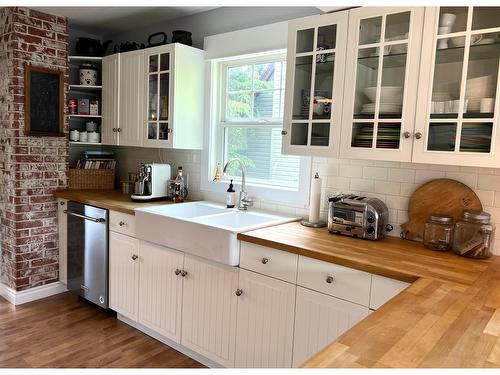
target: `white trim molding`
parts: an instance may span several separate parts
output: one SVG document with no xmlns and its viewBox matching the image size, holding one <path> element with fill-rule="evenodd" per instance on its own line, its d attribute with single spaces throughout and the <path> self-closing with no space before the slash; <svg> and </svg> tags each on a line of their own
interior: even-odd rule
<svg viewBox="0 0 500 375">
<path fill-rule="evenodd" d="M 49 284 L 37 287 L 32 288 L 18 292 L 4 284 L 0 283 L 0 296 L 4 297 L 7 301 L 14 305 L 19 305 L 23 304 L 54 295 L 68 291 L 67 290 L 67 286 L 60 282 L 55 282 Z"/>
</svg>

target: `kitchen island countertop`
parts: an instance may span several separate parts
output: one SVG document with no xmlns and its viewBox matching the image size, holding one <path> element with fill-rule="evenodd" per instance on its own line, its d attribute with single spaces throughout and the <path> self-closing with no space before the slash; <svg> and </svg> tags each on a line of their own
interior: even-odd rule
<svg viewBox="0 0 500 375">
<path fill-rule="evenodd" d="M 393 238 L 371 241 L 329 234 L 327 230 L 303 227 L 298 223 L 290 223 L 239 234 L 240 240 L 274 248 L 409 282 L 412 285 L 350 329 L 321 351 L 305 362 L 302 367 L 500 367 L 500 257 L 494 256 L 487 260 L 475 260 L 459 257 L 450 252 L 444 253 L 427 250 L 420 243 Z"/>
</svg>

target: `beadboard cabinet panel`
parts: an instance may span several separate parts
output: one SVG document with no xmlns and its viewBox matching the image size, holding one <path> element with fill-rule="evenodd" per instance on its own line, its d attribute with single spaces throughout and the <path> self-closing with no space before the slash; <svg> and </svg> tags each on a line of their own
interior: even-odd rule
<svg viewBox="0 0 500 375">
<path fill-rule="evenodd" d="M 238 299 L 236 354 L 235 367 L 270 368 L 291 368 L 293 339 L 295 297 L 296 286 L 295 285 L 242 269 L 240 271 L 239 288 L 242 292 Z"/>
<path fill-rule="evenodd" d="M 139 304 L 139 322 L 166 337 L 180 344 L 181 332 L 182 288 L 182 277 L 179 271 L 182 270 L 184 254 L 180 252 L 146 242 L 141 241 L 140 246 Z"/>
<path fill-rule="evenodd" d="M 293 366 L 298 367 L 302 363 L 334 340 L 369 314 L 368 308 L 317 292 L 300 287 L 298 287 L 297 292 L 295 326 L 293 360 Z"/>
<path fill-rule="evenodd" d="M 139 249 L 139 241 L 135 238 L 114 232 L 109 232 L 109 296 L 110 308 L 132 320 L 137 321 L 138 313 L 138 290 L 139 264 L 138 259 Z"/>
<path fill-rule="evenodd" d="M 182 345 L 226 367 L 233 367 L 235 362 L 236 318 L 237 299 L 235 292 L 238 286 L 238 268 L 213 263 L 193 256 L 185 255 L 184 268 L 186 274 L 183 281 L 182 339 Z"/>
</svg>

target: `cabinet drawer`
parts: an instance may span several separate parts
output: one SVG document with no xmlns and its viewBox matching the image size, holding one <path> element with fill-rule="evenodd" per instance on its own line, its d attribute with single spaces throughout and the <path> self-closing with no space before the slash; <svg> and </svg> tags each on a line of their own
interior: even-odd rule
<svg viewBox="0 0 500 375">
<path fill-rule="evenodd" d="M 371 294 L 370 299 L 370 308 L 377 309 L 384 304 L 394 297 L 409 286 L 411 284 L 404 282 L 384 277 L 377 275 L 373 275 L 372 278 Z"/>
<path fill-rule="evenodd" d="M 292 283 L 296 282 L 297 267 L 298 255 L 242 241 L 241 243 L 240 260 L 240 267 L 260 273 Z"/>
<path fill-rule="evenodd" d="M 136 232 L 135 227 L 135 216 L 133 215 L 123 213 L 115 211 L 110 211 L 109 220 L 109 230 L 127 235 L 134 237 Z"/>
<path fill-rule="evenodd" d="M 366 306 L 369 306 L 371 278 L 371 274 L 361 271 L 310 258 L 299 256 L 297 284 L 314 290 Z"/>
</svg>

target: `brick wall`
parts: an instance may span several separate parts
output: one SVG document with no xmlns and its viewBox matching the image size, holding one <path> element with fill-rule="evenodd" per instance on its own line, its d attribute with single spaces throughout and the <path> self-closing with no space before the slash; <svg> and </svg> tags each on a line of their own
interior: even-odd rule
<svg viewBox="0 0 500 375">
<path fill-rule="evenodd" d="M 58 248 L 57 205 L 52 191 L 67 187 L 67 166 L 69 147 L 67 137 L 25 137 L 24 132 L 24 63 L 61 70 L 65 76 L 65 93 L 68 85 L 68 26 L 67 19 L 20 7 L 0 7 L 0 194 L 1 246 L 0 281 L 10 287 L 18 291 L 58 281 Z"/>
</svg>

